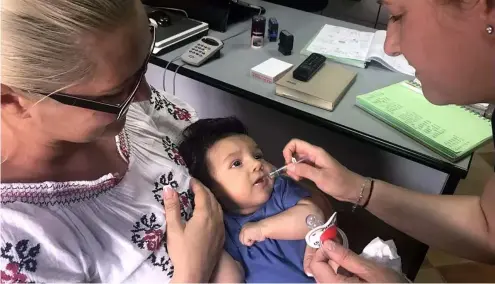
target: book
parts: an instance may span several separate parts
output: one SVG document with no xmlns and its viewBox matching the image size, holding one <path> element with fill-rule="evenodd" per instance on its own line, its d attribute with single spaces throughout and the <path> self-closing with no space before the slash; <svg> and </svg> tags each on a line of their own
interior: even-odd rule
<svg viewBox="0 0 495 284">
<path fill-rule="evenodd" d="M 477 113 L 468 110 L 462 106 L 450 105 L 438 106 L 431 103 L 419 92 L 417 83 L 410 81 L 404 81 L 366 94 L 357 96 L 356 105 L 365 111 L 386 123 L 451 161 L 456 162 L 465 157 L 492 138 L 491 122 Z"/>
<path fill-rule="evenodd" d="M 256 66 L 251 69 L 251 76 L 256 77 L 254 78 L 260 79 L 268 83 L 273 83 L 285 74 L 292 68 L 293 64 L 288 63 L 275 58 L 271 58 L 267 60 Z"/>
<path fill-rule="evenodd" d="M 386 30 L 379 30 L 375 32 L 364 32 L 352 29 L 325 24 L 309 43 L 302 49 L 301 54 L 308 55 L 312 53 L 319 53 L 334 61 L 356 67 L 365 68 L 369 62 L 373 60 L 381 64 L 390 70 L 403 73 L 411 76 L 415 76 L 415 69 L 411 66 L 403 55 L 392 57 L 387 55 L 384 50 L 384 46 L 386 37 Z"/>
<path fill-rule="evenodd" d="M 322 68 L 307 82 L 300 81 L 293 78 L 292 73 L 293 69 L 276 82 L 276 93 L 277 95 L 327 110 L 333 111 L 336 106 L 355 80 L 357 73 L 346 68 L 340 65 L 326 62 Z"/>
</svg>

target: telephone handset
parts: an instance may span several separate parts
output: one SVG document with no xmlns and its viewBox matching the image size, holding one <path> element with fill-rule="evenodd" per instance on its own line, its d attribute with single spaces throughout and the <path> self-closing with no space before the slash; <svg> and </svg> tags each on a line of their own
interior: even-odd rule
<svg viewBox="0 0 495 284">
<path fill-rule="evenodd" d="M 181 57 L 182 61 L 188 64 L 195 66 L 200 66 L 213 56 L 219 55 L 219 51 L 223 48 L 224 45 L 222 41 L 214 37 L 209 36 L 205 36 L 193 44 Z"/>
</svg>

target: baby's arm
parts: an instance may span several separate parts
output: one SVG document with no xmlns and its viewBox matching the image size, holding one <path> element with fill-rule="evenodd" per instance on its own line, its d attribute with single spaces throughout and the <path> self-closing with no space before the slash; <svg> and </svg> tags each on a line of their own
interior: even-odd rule
<svg viewBox="0 0 495 284">
<path fill-rule="evenodd" d="M 211 282 L 216 283 L 240 283 L 244 282 L 244 270 L 239 262 L 235 261 L 226 251 L 223 251 L 218 263 L 214 271 L 213 272 Z"/>
<path fill-rule="evenodd" d="M 308 215 L 312 214 L 323 220 L 324 216 L 321 210 L 314 203 L 310 198 L 304 198 L 299 201 L 293 206 L 280 213 L 256 222 L 246 223 L 241 230 L 239 237 L 240 242 L 246 246 L 250 246 L 257 242 L 264 241 L 266 238 L 282 240 L 299 240 L 304 239 L 306 235 L 310 230 L 305 222 Z"/>
<path fill-rule="evenodd" d="M 310 230 L 305 222 L 308 215 L 316 215 L 320 220 L 324 220 L 324 216 L 322 212 L 310 198 L 303 198 L 296 205 L 278 214 L 262 220 L 258 222 L 263 236 L 266 238 L 282 240 L 297 240 L 304 239 L 306 235 Z"/>
</svg>

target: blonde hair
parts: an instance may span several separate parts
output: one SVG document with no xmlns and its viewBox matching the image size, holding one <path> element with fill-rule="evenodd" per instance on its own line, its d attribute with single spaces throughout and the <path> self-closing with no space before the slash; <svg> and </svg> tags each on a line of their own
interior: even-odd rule
<svg viewBox="0 0 495 284">
<path fill-rule="evenodd" d="M 106 31 L 111 31 L 128 20 L 133 18 L 136 10 L 136 0 L 3 0 L 1 11 L 1 54 L 2 84 L 29 92 L 51 92 L 65 88 L 87 77 L 91 72 L 94 65 L 88 57 L 82 37 L 89 34 L 96 34 Z"/>
</svg>

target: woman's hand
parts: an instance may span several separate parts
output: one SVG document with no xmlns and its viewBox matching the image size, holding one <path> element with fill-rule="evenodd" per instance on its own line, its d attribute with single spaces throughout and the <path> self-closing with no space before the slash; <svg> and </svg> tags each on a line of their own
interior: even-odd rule
<svg viewBox="0 0 495 284">
<path fill-rule="evenodd" d="M 325 150 L 298 139 L 293 139 L 284 147 L 283 154 L 286 164 L 288 164 L 287 173 L 290 177 L 298 181 L 304 178 L 308 179 L 314 182 L 319 189 L 341 201 L 354 202 L 358 199 L 361 187 L 365 180 L 363 177 L 349 170 L 343 166 L 328 154 Z M 292 156 L 298 159 L 305 158 L 309 161 L 304 163 L 292 164 Z"/>
<path fill-rule="evenodd" d="M 193 216 L 185 225 L 181 220 L 180 205 L 178 194 L 170 187 L 165 188 L 164 199 L 166 222 L 167 246 L 168 252 L 174 266 L 173 282 L 208 282 L 221 254 L 224 243 L 224 229 L 222 209 L 211 192 L 195 179 L 191 179 L 191 187 L 195 195 L 194 201 L 195 205 Z"/>
<path fill-rule="evenodd" d="M 355 283 L 367 282 L 376 283 L 405 283 L 409 282 L 406 278 L 394 270 L 390 268 L 380 265 L 370 260 L 360 257 L 350 250 L 330 240 L 325 242 L 321 248 L 317 250 L 315 254 L 311 255 L 312 259 L 309 268 L 310 272 L 318 283 L 346 283 L 350 282 Z M 340 274 L 335 271 L 346 271 L 345 273 Z M 312 253 L 307 250 L 306 253 Z"/>
<path fill-rule="evenodd" d="M 317 249 L 311 247 L 307 245 L 306 246 L 306 247 L 303 260 L 303 267 L 305 274 L 309 277 L 314 277 L 313 273 L 312 275 L 311 267 L 310 267 L 316 253 Z"/>
</svg>

